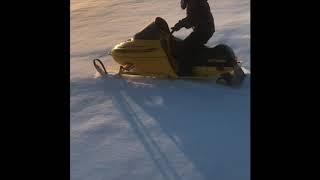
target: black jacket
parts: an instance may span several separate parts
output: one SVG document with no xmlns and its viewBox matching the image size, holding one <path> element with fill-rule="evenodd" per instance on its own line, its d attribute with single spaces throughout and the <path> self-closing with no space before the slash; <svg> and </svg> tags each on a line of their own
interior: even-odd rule
<svg viewBox="0 0 320 180">
<path fill-rule="evenodd" d="M 186 8 L 187 17 L 179 21 L 178 23 L 180 27 L 184 27 L 188 29 L 192 27 L 195 31 L 200 30 L 198 31 L 209 30 L 215 32 L 214 18 L 213 17 L 208 3 L 207 0 L 188 0 L 187 10 Z"/>
</svg>

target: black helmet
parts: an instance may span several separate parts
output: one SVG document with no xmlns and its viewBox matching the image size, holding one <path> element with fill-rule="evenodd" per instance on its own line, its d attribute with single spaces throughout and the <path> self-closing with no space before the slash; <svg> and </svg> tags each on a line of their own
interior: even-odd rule
<svg viewBox="0 0 320 180">
<path fill-rule="evenodd" d="M 187 6 L 188 0 L 180 0 L 180 5 L 182 9 L 185 9 Z"/>
</svg>

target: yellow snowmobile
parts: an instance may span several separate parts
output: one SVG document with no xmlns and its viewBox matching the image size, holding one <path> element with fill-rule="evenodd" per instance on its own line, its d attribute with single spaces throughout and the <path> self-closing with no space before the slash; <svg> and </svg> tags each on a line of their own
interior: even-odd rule
<svg viewBox="0 0 320 180">
<path fill-rule="evenodd" d="M 192 67 L 192 74 L 188 75 L 180 75 L 179 70 L 183 61 L 179 60 L 179 49 L 183 43 L 181 39 L 174 37 L 170 31 L 167 23 L 164 19 L 157 17 L 154 22 L 151 23 L 142 30 L 134 35 L 134 37 L 115 46 L 109 53 L 116 62 L 120 64 L 118 75 L 136 75 L 143 76 L 162 77 L 176 79 L 195 79 L 216 78 L 217 82 L 222 82 L 228 85 L 240 85 L 245 78 L 245 74 L 240 66 L 240 62 L 237 59 L 233 51 L 228 45 L 220 44 L 214 47 L 208 47 L 204 46 L 197 51 L 196 54 L 194 64 Z M 101 75 L 109 74 L 108 73 L 102 62 L 98 59 L 94 59 L 93 62 L 96 69 Z"/>
</svg>

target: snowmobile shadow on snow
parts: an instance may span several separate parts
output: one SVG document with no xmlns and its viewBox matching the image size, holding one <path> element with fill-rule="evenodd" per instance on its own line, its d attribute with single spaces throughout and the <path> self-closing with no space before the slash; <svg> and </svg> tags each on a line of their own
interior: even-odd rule
<svg viewBox="0 0 320 180">
<path fill-rule="evenodd" d="M 214 87 L 210 84 L 195 83 L 188 81 L 178 81 L 147 79 L 105 79 L 101 78 L 96 81 L 99 81 L 97 89 L 103 90 L 105 96 L 109 97 L 112 96 L 113 102 L 117 108 L 124 114 L 129 124 L 138 137 L 159 171 L 165 179 L 174 179 L 178 180 L 187 178 L 182 171 L 183 167 L 177 167 L 173 161 L 176 155 L 180 155 L 185 156 L 204 179 L 250 179 L 250 167 L 250 141 L 250 89 L 248 81 L 243 91 Z M 174 154 L 168 146 L 175 147 Z"/>
<path fill-rule="evenodd" d="M 222 86 L 213 86 L 209 83 L 202 83 L 198 81 L 175 81 L 154 79 L 138 78 L 106 78 L 102 77 L 94 80 L 90 79 L 78 80 L 70 83 L 71 89 L 71 95 L 78 96 L 82 93 L 90 93 L 82 99 L 78 98 L 70 102 L 78 105 L 71 106 L 71 113 L 96 104 L 101 104 L 112 99 L 112 103 L 124 116 L 130 127 L 141 142 L 152 161 L 155 167 L 164 179 L 173 179 L 177 180 L 188 179 L 249 179 L 250 158 L 250 89 L 249 82 L 245 82 L 244 88 L 239 90 L 235 90 Z M 190 178 L 185 170 L 185 166 L 191 166 L 190 173 L 197 174 L 191 171 L 197 171 L 199 177 Z M 99 139 L 89 143 L 98 145 L 103 143 L 104 139 Z M 103 134 L 103 127 L 99 127 L 96 131 Z M 183 163 L 178 166 L 176 162 L 177 160 Z M 92 99 L 96 95 L 100 96 Z M 100 108 L 99 112 L 104 112 Z"/>
</svg>

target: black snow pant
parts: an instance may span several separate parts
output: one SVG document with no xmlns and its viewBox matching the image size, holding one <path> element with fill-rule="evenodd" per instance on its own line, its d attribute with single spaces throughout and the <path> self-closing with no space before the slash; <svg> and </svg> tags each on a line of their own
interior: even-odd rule
<svg viewBox="0 0 320 180">
<path fill-rule="evenodd" d="M 191 75 L 192 73 L 192 67 L 195 63 L 197 59 L 196 58 L 197 53 L 198 53 L 200 48 L 203 47 L 212 36 L 214 32 L 212 29 L 195 29 L 190 35 L 183 40 L 182 52 L 181 55 L 182 55 L 180 59 L 180 70 L 179 75 Z"/>
</svg>

